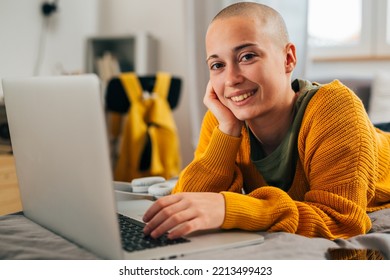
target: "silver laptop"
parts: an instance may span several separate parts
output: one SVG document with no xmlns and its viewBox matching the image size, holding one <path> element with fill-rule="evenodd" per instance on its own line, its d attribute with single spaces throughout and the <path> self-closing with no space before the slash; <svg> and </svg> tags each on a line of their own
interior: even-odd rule
<svg viewBox="0 0 390 280">
<path fill-rule="evenodd" d="M 109 153 L 109 148 L 100 82 L 96 75 L 89 75 L 22 78 L 24 79 L 11 78 L 2 80 L 6 108 L 24 215 L 35 222 L 105 259 L 161 259 L 174 258 L 198 252 L 262 243 L 263 238 L 260 234 L 241 231 L 225 231 L 199 232 L 185 237 L 186 242 L 151 248 L 132 251 L 125 250 L 118 223 L 118 213 L 140 220 L 144 212 L 154 202 L 144 199 L 135 199 L 131 196 L 115 195 Z"/>
</svg>

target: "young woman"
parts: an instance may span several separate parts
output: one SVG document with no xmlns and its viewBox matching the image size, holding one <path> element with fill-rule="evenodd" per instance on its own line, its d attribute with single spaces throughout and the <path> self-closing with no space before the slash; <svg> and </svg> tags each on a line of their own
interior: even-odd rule
<svg viewBox="0 0 390 280">
<path fill-rule="evenodd" d="M 204 103 L 209 109 L 204 118 L 199 143 L 193 160 L 182 172 L 172 195 L 161 198 L 145 213 L 144 220 L 147 224 L 144 233 L 156 237 L 169 231 L 169 238 L 176 238 L 201 229 L 221 228 L 225 229 L 236 228 L 257 231 L 283 231 L 311 237 L 321 236 L 329 239 L 346 238 L 368 232 L 372 224 L 366 212 L 390 207 L 390 134 L 374 128 L 357 96 L 337 80 L 325 85 L 320 85 L 304 80 L 290 80 L 297 61 L 295 47 L 289 40 L 284 21 L 276 11 L 261 4 L 240 2 L 225 8 L 211 22 L 206 37 L 207 62 L 211 78 L 204 97 Z"/>
</svg>

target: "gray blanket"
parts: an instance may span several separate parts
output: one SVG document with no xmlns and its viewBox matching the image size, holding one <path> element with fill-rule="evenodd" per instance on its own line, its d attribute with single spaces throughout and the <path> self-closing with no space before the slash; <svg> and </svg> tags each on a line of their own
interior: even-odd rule
<svg viewBox="0 0 390 280">
<path fill-rule="evenodd" d="M 284 233 L 261 233 L 265 238 L 264 243 L 258 245 L 219 251 L 207 252 L 184 256 L 183 259 L 260 259 L 275 260 L 280 259 L 285 260 L 289 259 L 300 260 L 318 260 L 330 259 L 329 249 L 334 248 L 367 249 L 379 250 L 385 259 L 390 259 L 390 209 L 378 211 L 370 214 L 373 224 L 371 231 L 368 234 L 356 236 L 348 239 L 337 239 L 332 241 L 322 238 L 309 238 L 294 234 Z M 97 257 L 75 244 L 53 233 L 31 221 L 19 213 L 19 214 L 0 216 L 0 259 L 70 259 L 74 260 L 89 259 L 97 259 Z"/>
</svg>

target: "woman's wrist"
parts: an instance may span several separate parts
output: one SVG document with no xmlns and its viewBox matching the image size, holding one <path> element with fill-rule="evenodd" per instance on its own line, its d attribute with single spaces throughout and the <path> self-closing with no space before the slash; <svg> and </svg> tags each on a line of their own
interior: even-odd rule
<svg viewBox="0 0 390 280">
<path fill-rule="evenodd" d="M 235 137 L 239 137 L 241 134 L 242 125 L 236 125 L 238 124 L 233 125 L 221 124 L 220 122 L 219 126 L 219 130 L 225 134 Z"/>
</svg>

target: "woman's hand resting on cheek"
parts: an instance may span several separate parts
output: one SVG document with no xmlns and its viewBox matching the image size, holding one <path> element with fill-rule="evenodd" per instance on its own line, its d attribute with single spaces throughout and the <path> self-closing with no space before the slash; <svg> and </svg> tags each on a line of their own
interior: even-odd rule
<svg viewBox="0 0 390 280">
<path fill-rule="evenodd" d="M 215 229 L 221 226 L 225 217 L 225 201 L 223 195 L 219 193 L 194 193 L 185 192 L 171 195 L 160 198 L 148 209 L 144 215 L 143 220 L 146 224 L 144 231 L 144 235 L 149 235 L 154 238 L 157 238 L 169 231 L 168 238 L 173 239 L 178 238 L 198 230 Z"/>
<path fill-rule="evenodd" d="M 224 133 L 233 136 L 238 136 L 241 134 L 241 130 L 243 122 L 237 119 L 230 109 L 223 104 L 214 90 L 209 80 L 207 87 L 205 95 L 203 101 L 205 105 L 213 114 L 217 119 L 219 123 L 219 129 Z"/>
</svg>

